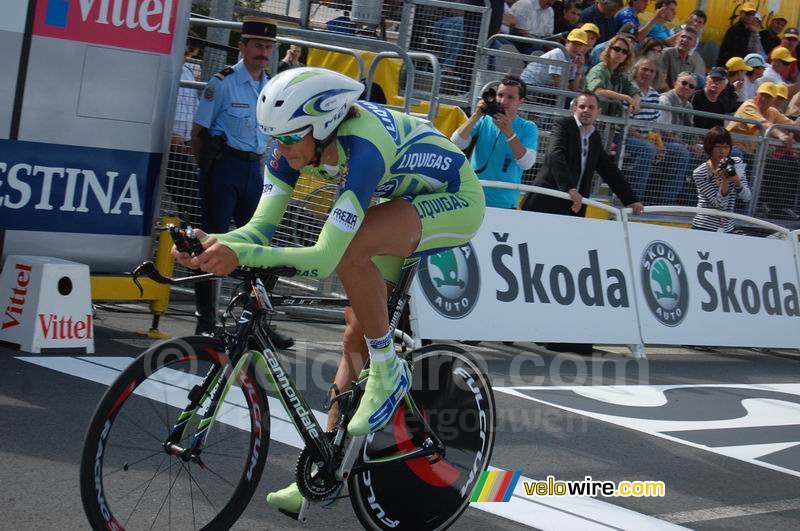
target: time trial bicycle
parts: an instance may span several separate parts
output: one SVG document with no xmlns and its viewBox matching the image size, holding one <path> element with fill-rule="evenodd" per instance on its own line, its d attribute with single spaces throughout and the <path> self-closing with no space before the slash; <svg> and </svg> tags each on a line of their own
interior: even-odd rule
<svg viewBox="0 0 800 531">
<path fill-rule="evenodd" d="M 338 403 L 338 418 L 333 432 L 326 432 L 265 332 L 274 313 L 270 295 L 280 277 L 294 274 L 292 268 L 239 269 L 230 275 L 242 282 L 243 289 L 234 291 L 223 319 L 212 336 L 191 336 L 157 342 L 125 368 L 105 392 L 89 424 L 80 465 L 80 488 L 84 510 L 93 529 L 229 529 L 249 504 L 261 478 L 270 442 L 271 416 L 284 419 L 273 428 L 285 431 L 292 424 L 305 445 L 296 463 L 296 482 L 306 501 L 294 518 L 306 522 L 309 502 L 331 502 L 347 491 L 356 515 L 366 529 L 445 529 L 467 508 L 472 491 L 491 458 L 495 435 L 495 404 L 489 380 L 476 362 L 462 347 L 437 343 L 399 354 L 411 361 L 414 385 L 385 428 L 367 436 L 352 437 L 346 427 L 357 407 L 370 371 L 368 364 L 348 391 L 329 396 L 324 407 Z M 394 330 L 409 299 L 408 290 L 419 263 L 413 260 L 404 269 L 387 305 Z M 164 277 L 147 261 L 133 273 L 161 283 L 184 285 L 212 277 L 207 273 L 178 279 Z M 186 237 L 173 231 L 173 238 Z"/>
</svg>

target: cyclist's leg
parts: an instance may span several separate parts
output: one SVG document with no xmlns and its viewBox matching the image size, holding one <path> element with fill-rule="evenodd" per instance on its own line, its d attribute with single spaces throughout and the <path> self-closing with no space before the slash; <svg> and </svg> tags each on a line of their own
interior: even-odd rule
<svg viewBox="0 0 800 531">
<path fill-rule="evenodd" d="M 345 307 L 345 328 L 343 336 L 343 352 L 334 382 L 341 391 L 346 391 L 364 366 L 368 355 L 368 349 L 363 330 L 352 307 Z M 296 514 L 300 511 L 303 498 L 295 482 L 284 488 L 267 494 L 267 503 L 288 513 Z M 398 278 L 404 259 L 399 257 L 379 256 L 372 259 L 385 282 L 387 298 Z M 336 423 L 339 414 L 338 403 L 334 402 L 328 412 L 327 431 L 332 431 Z M 386 303 L 382 312 L 386 315 Z"/>
<path fill-rule="evenodd" d="M 387 298 L 383 274 L 371 258 L 382 256 L 404 257 L 412 253 L 418 245 L 421 235 L 421 222 L 416 210 L 407 200 L 397 199 L 373 207 L 368 210 L 365 219 L 338 265 L 337 272 L 366 339 L 371 363 L 371 370 L 359 408 L 347 428 L 353 435 L 362 435 L 381 428 L 389 419 L 397 404 L 410 388 L 410 372 L 406 363 L 398 359 L 394 351 L 387 313 Z"/>
</svg>

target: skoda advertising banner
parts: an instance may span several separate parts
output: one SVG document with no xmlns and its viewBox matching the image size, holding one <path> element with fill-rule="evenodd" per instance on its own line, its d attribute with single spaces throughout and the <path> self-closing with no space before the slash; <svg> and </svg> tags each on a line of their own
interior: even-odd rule
<svg viewBox="0 0 800 531">
<path fill-rule="evenodd" d="M 14 0 L 13 5 L 22 4 L 31 19 L 25 29 L 21 53 L 14 57 L 15 64 L 3 63 L 14 76 L 13 107 L 17 115 L 0 137 L 0 230 L 4 230 L 3 254 L 49 255 L 88 264 L 93 272 L 112 273 L 127 271 L 151 254 L 151 236 L 157 210 L 159 182 L 179 81 L 191 2 L 184 0 L 34 0 Z"/>
<path fill-rule="evenodd" d="M 562 341 L 630 344 L 639 342 L 634 299 L 635 295 L 626 248 L 623 224 L 611 221 L 591 220 L 502 209 L 488 208 L 482 228 L 470 244 L 423 258 L 415 283 L 413 298 L 419 337 L 441 339 L 463 339 L 517 341 Z"/>
<path fill-rule="evenodd" d="M 638 303 L 644 342 L 650 344 L 724 345 L 797 348 L 800 344 L 800 298 L 797 272 L 792 245 L 786 240 L 759 238 L 632 223 L 629 229 L 634 271 L 639 286 Z"/>
</svg>

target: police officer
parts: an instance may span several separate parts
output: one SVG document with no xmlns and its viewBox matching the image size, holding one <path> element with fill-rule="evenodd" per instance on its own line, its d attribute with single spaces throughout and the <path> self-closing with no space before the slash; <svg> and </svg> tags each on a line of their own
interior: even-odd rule
<svg viewBox="0 0 800 531">
<path fill-rule="evenodd" d="M 221 233 L 229 231 L 231 217 L 237 226 L 242 226 L 250 220 L 261 196 L 263 184 L 262 159 L 267 148 L 268 138 L 257 128 L 256 107 L 258 95 L 269 79 L 265 70 L 271 56 L 276 37 L 276 25 L 268 19 L 257 17 L 244 17 L 241 38 L 239 43 L 240 61 L 216 74 L 210 79 L 200 99 L 192 130 L 192 149 L 199 167 L 199 185 L 203 228 L 209 233 Z M 212 332 L 215 326 L 217 317 L 217 281 L 196 283 L 195 294 L 198 318 L 196 333 Z M 287 348 L 293 344 L 293 339 L 271 330 L 272 340 L 278 348 Z"/>
</svg>

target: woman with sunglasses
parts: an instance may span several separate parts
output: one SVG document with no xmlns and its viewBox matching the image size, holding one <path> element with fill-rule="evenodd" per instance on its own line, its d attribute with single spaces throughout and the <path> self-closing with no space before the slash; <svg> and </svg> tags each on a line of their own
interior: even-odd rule
<svg viewBox="0 0 800 531">
<path fill-rule="evenodd" d="M 634 52 L 628 39 L 618 35 L 612 38 L 600 56 L 600 62 L 589 71 L 586 81 L 586 90 L 592 91 L 603 99 L 601 105 L 603 114 L 614 116 L 622 116 L 623 108 L 623 103 L 627 103 L 631 112 L 639 112 L 641 91 L 626 73 L 632 62 Z"/>
<path fill-rule="evenodd" d="M 352 304 L 345 313 L 344 353 L 334 383 L 343 392 L 358 375 L 368 355 L 371 363 L 370 375 L 360 405 L 347 428 L 352 435 L 364 435 L 382 428 L 412 384 L 408 366 L 395 355 L 387 313 L 387 283 L 396 283 L 405 257 L 431 254 L 467 243 L 477 232 L 483 220 L 485 201 L 482 188 L 464 153 L 429 123 L 371 102 L 357 101 L 365 88 L 362 84 L 337 73 L 319 68 L 302 67 L 289 70 L 274 77 L 259 96 L 257 114 L 259 127 L 276 141 L 266 166 L 263 191 L 256 213 L 248 224 L 232 232 L 208 236 L 203 242 L 204 252 L 196 256 L 180 255 L 183 265 L 224 276 L 239 266 L 293 266 L 305 277 L 324 278 L 336 271 Z M 302 248 L 273 248 L 270 241 L 290 200 L 301 171 L 338 184 L 339 194 L 314 246 Z M 295 484 L 267 496 L 269 504 L 291 513 L 298 512 L 303 499 Z M 328 430 L 333 427 L 338 411 L 335 406 L 329 411 Z M 384 200 L 370 207 L 372 198 Z"/>
</svg>

